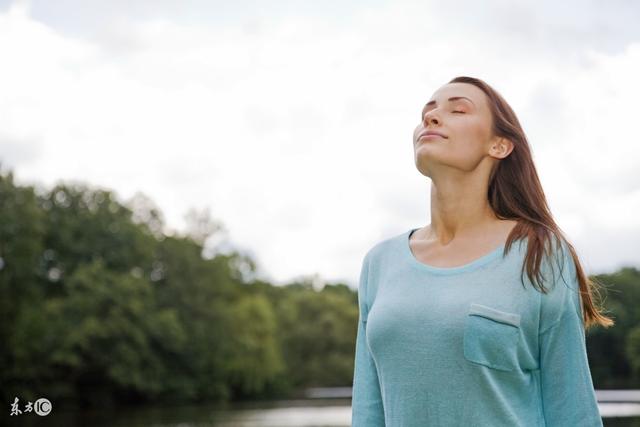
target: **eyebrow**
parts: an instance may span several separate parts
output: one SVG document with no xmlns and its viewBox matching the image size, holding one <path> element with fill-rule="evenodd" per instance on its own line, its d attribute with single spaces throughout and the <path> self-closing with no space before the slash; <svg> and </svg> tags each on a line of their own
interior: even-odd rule
<svg viewBox="0 0 640 427">
<path fill-rule="evenodd" d="M 462 96 L 456 96 L 448 98 L 448 101 L 455 101 L 461 99 L 465 99 L 472 103 L 475 107 L 475 105 L 472 100 L 466 97 Z M 436 102 L 435 100 L 431 100 L 423 107 L 423 111 L 429 106 L 436 104 Z"/>
</svg>

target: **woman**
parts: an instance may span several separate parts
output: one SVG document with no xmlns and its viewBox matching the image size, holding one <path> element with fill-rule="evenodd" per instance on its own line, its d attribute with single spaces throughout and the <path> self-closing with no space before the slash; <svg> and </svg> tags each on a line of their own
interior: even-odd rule
<svg viewBox="0 0 640 427">
<path fill-rule="evenodd" d="M 592 325 L 612 326 L 613 321 L 601 313 L 592 296 L 598 285 L 585 275 L 574 249 L 553 219 L 534 166 L 529 145 L 516 115 L 500 94 L 480 79 L 459 76 L 437 90 L 422 111 L 421 121 L 413 133 L 415 162 L 419 172 L 431 179 L 431 224 L 379 242 L 364 255 L 358 291 L 359 311 L 352 403 L 352 427 L 399 426 L 527 426 L 602 426 L 588 363 L 584 331 Z"/>
</svg>

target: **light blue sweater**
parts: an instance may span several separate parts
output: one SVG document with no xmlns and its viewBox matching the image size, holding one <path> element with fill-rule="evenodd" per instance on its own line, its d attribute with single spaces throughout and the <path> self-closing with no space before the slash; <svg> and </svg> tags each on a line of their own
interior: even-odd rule
<svg viewBox="0 0 640 427">
<path fill-rule="evenodd" d="M 353 383 L 352 408 L 352 427 L 442 427 L 446 426 L 513 427 L 535 427 L 542 426 L 583 427 L 602 426 L 589 368 L 575 266 L 564 242 L 561 249 L 554 244 L 555 265 L 544 258 L 542 268 L 549 293 L 543 294 L 533 287 L 525 271 L 520 282 L 522 264 L 526 250 L 526 239 L 514 242 L 508 254 L 503 257 L 504 245 L 463 266 L 445 268 L 430 266 L 416 259 L 409 247 L 409 236 L 415 229 L 377 243 L 364 255 L 358 288 L 359 314 Z"/>
</svg>

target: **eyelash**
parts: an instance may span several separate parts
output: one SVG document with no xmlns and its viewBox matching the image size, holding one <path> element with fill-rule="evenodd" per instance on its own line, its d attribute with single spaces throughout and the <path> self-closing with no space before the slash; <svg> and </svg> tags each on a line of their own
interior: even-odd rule
<svg viewBox="0 0 640 427">
<path fill-rule="evenodd" d="M 452 113 L 456 113 L 465 114 L 465 112 L 464 111 L 460 111 L 454 110 L 456 111 L 452 111 Z M 422 117 L 424 120 L 424 113 Z"/>
</svg>

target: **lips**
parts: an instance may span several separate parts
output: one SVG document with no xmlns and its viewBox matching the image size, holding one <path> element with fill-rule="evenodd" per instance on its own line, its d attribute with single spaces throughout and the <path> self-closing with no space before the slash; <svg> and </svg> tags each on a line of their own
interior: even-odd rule
<svg viewBox="0 0 640 427">
<path fill-rule="evenodd" d="M 446 136 L 440 132 L 432 130 L 426 130 L 422 132 L 421 132 L 418 137 L 418 140 L 423 137 L 428 136 L 436 136 L 441 137 L 446 139 L 448 137 Z"/>
</svg>

